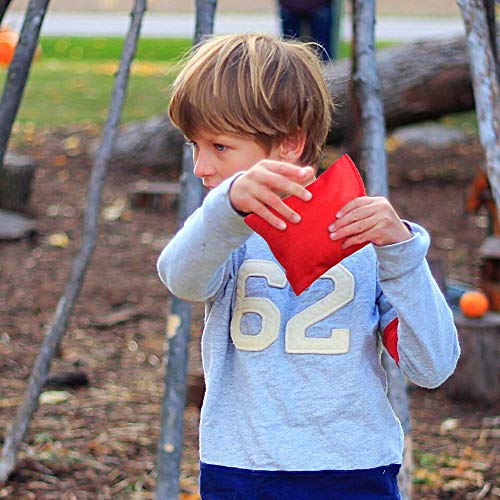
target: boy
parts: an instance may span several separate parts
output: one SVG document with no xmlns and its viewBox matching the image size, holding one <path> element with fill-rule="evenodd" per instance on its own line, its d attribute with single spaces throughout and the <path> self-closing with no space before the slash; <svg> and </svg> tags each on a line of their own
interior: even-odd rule
<svg viewBox="0 0 500 500">
<path fill-rule="evenodd" d="M 402 458 L 403 433 L 387 399 L 385 373 L 380 363 L 378 331 L 390 340 L 392 354 L 407 377 L 423 387 L 437 387 L 453 372 L 460 351 L 451 312 L 429 271 L 425 258 L 429 242 L 428 234 L 417 225 L 401 221 L 387 199 L 380 197 L 359 197 L 348 203 L 324 229 L 346 246 L 367 241 L 371 243 L 342 261 L 297 297 L 291 289 L 282 270 L 264 240 L 247 227 L 242 216 L 253 211 L 278 229 L 298 222 L 299 216 L 281 200 L 291 194 L 307 201 L 311 195 L 305 186 L 313 181 L 330 123 L 331 102 L 316 54 L 304 44 L 251 34 L 216 36 L 197 48 L 176 80 L 168 114 L 193 146 L 194 172 L 210 190 L 204 202 L 162 252 L 158 264 L 159 276 L 172 293 L 189 301 L 203 301 L 207 305 L 202 350 L 206 389 L 200 424 L 200 490 L 203 499 L 342 499 L 399 498 L 396 478 Z M 317 339 L 340 334 L 349 341 L 343 354 L 317 353 Z M 298 339 L 293 353 L 286 353 L 286 336 Z"/>
</svg>

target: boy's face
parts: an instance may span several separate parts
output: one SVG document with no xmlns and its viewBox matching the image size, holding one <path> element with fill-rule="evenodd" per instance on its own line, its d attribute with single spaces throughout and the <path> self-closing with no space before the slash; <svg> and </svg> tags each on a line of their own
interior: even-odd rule
<svg viewBox="0 0 500 500">
<path fill-rule="evenodd" d="M 239 136 L 228 134 L 204 133 L 189 140 L 193 148 L 194 174 L 202 180 L 204 186 L 210 189 L 216 187 L 223 181 L 237 172 L 249 169 L 259 161 L 265 159 L 280 160 L 278 148 L 274 148 L 269 154 L 254 140 Z"/>
</svg>

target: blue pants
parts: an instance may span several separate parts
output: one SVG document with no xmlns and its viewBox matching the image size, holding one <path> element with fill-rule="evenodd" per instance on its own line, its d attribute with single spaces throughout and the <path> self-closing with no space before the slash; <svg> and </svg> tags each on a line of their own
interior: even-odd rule
<svg viewBox="0 0 500 500">
<path fill-rule="evenodd" d="M 202 462 L 200 466 L 200 491 L 202 500 L 345 500 L 400 500 L 397 483 L 397 476 L 400 466 L 395 464 L 372 469 L 348 471 L 309 471 L 305 472 L 267 471 L 256 471 L 206 464 Z"/>
<path fill-rule="evenodd" d="M 308 33 L 310 39 L 320 44 L 324 49 L 320 55 L 324 61 L 328 61 L 331 56 L 331 48 L 332 12 L 332 6 L 329 4 L 303 14 L 294 12 L 280 6 L 280 12 L 283 36 L 290 38 L 299 38 Z M 307 31 L 302 30 L 306 26 Z"/>
</svg>

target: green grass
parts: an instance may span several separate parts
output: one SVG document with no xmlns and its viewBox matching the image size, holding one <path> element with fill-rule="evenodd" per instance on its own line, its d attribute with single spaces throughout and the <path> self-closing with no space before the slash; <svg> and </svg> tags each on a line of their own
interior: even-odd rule
<svg viewBox="0 0 500 500">
<path fill-rule="evenodd" d="M 47 37 L 41 37 L 41 55 L 33 64 L 17 118 L 17 123 L 44 128 L 59 128 L 75 124 L 86 123 L 102 125 L 107 117 L 109 104 L 114 83 L 114 77 L 122 51 L 123 39 L 119 38 Z M 170 92 L 169 88 L 177 70 L 177 62 L 189 49 L 192 42 L 188 39 L 152 39 L 144 38 L 140 40 L 129 81 L 127 97 L 122 116 L 122 122 L 145 119 L 166 111 Z M 343 42 L 340 48 L 340 57 L 348 57 L 350 51 L 349 44 Z M 0 89 L 3 89 L 7 72 L 6 68 L 0 68 Z M 388 47 L 389 43 L 379 43 L 378 48 Z"/>
<path fill-rule="evenodd" d="M 122 51 L 123 40 L 119 38 L 43 37 L 41 41 L 41 55 L 33 64 L 20 108 L 17 117 L 17 124 L 31 123 L 36 127 L 64 127 L 70 124 L 87 123 L 102 125 L 106 119 L 114 81 L 114 77 Z M 132 68 L 127 95 L 122 117 L 123 122 L 145 119 L 166 110 L 169 96 L 169 87 L 175 75 L 177 62 L 189 49 L 192 42 L 188 39 L 141 39 Z M 0 88 L 4 85 L 7 69 L 0 68 Z"/>
<path fill-rule="evenodd" d="M 29 122 L 38 127 L 62 127 L 72 124 L 85 123 L 102 124 L 106 120 L 114 82 L 114 74 L 118 66 L 115 62 L 101 63 L 87 63 L 66 61 L 42 60 L 34 63 L 17 117 L 17 122 L 21 124 Z M 168 64 L 149 63 L 145 65 L 134 64 L 133 71 L 130 76 L 127 96 L 122 116 L 124 122 L 148 118 L 166 110 L 169 96 L 169 86 L 174 76 Z M 3 86 L 7 70 L 0 70 L 0 85 Z"/>
<path fill-rule="evenodd" d="M 118 37 L 98 38 L 76 37 L 42 37 L 41 42 L 42 52 L 44 59 L 52 59 L 74 61 L 88 61 L 119 60 L 123 45 L 123 39 Z M 135 60 L 144 61 L 171 62 L 177 60 L 188 51 L 191 45 L 191 40 L 179 38 L 160 39 L 156 38 L 142 38 L 139 42 Z M 342 42 L 339 48 L 339 58 L 348 57 L 350 53 L 350 43 Z M 377 48 L 383 48 L 394 44 L 383 42 L 377 44 Z"/>
<path fill-rule="evenodd" d="M 124 43 L 122 38 L 117 37 L 101 38 L 73 37 L 42 37 L 40 41 L 43 59 L 52 59 L 72 61 L 95 61 L 112 60 L 119 61 Z M 161 39 L 141 38 L 139 42 L 135 59 L 141 61 L 171 62 L 177 60 L 188 51 L 191 45 L 191 40 L 174 38 Z"/>
</svg>

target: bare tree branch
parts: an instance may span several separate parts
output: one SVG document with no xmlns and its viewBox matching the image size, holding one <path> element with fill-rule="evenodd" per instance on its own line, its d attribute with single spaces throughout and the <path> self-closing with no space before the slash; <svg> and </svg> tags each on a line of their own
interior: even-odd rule
<svg viewBox="0 0 500 500">
<path fill-rule="evenodd" d="M 21 31 L 19 40 L 13 58 L 9 67 L 6 81 L 0 104 L 0 168 L 3 168 L 3 162 L 12 127 L 20 104 L 31 66 L 33 58 L 38 42 L 41 26 L 50 0 L 30 0 L 26 13 Z M 6 9 L 9 2 L 6 3 Z"/>
<path fill-rule="evenodd" d="M 467 32 L 467 46 L 474 93 L 480 140 L 485 151 L 487 167 L 486 169 L 492 189 L 498 212 L 500 215 L 500 107 L 499 84 L 496 71 L 496 63 L 494 59 L 490 41 L 490 35 L 483 0 L 458 0 L 458 4 L 461 10 Z"/>
<path fill-rule="evenodd" d="M 2 22 L 5 14 L 11 2 L 11 0 L 0 0 L 0 26 Z"/>
<path fill-rule="evenodd" d="M 359 106 L 363 131 L 361 161 L 367 176 L 367 191 L 372 196 L 377 195 L 388 196 L 387 160 L 385 150 L 385 125 L 383 104 L 380 95 L 380 86 L 376 68 L 374 31 L 375 21 L 375 8 L 374 1 L 361 2 L 356 0 L 353 6 L 353 27 L 355 54 L 353 65 L 353 78 L 354 88 Z"/>
<path fill-rule="evenodd" d="M 161 417 L 161 433 L 158 448 L 158 474 L 156 488 L 156 497 L 160 500 L 177 500 L 179 496 L 179 481 L 184 432 L 184 412 L 187 388 L 188 355 L 191 325 L 191 304 L 173 296 L 170 303 L 170 310 L 167 320 L 167 332 L 168 344 L 166 356 L 165 385 Z M 181 180 L 182 185 L 180 205 L 178 215 L 178 228 L 182 227 L 185 221 L 201 204 L 203 197 L 203 188 L 199 179 L 194 176 L 193 167 L 192 152 L 190 146 L 184 145 L 183 152 L 183 162 Z M 194 44 L 200 43 L 204 38 L 212 33 L 217 0 L 196 0 L 196 15 Z"/>
<path fill-rule="evenodd" d="M 375 20 L 375 0 L 353 0 L 353 39 L 354 43 L 353 76 L 354 89 L 362 125 L 361 154 L 361 165 L 366 173 L 367 181 L 367 190 L 369 195 L 389 196 L 387 161 L 385 146 L 386 131 L 385 127 L 384 108 L 382 100 L 375 56 L 375 38 L 374 34 Z M 406 385 L 403 375 L 392 358 L 384 350 L 382 361 L 388 380 L 388 397 L 395 413 L 401 422 L 405 435 L 405 445 L 410 442 L 410 427 L 409 408 Z M 405 453 L 403 465 L 398 478 L 402 500 L 407 500 L 411 498 L 412 491 L 411 462 L 411 447 L 405 446 Z"/>
<path fill-rule="evenodd" d="M 0 462 L 0 483 L 4 483 L 14 469 L 18 448 L 28 427 L 29 421 L 37 406 L 40 393 L 47 378 L 48 372 L 57 347 L 66 330 L 73 308 L 79 294 L 95 246 L 102 189 L 107 170 L 107 166 L 125 98 L 130 66 L 136 50 L 143 14 L 146 8 L 146 0 L 136 0 L 131 16 L 131 24 L 126 39 L 116 79 L 107 119 L 101 141 L 92 170 L 87 199 L 81 247 L 73 263 L 72 272 L 63 294 L 59 301 L 49 329 L 33 367 L 23 402 L 17 411 L 16 420 L 9 432 L 5 441 Z"/>
<path fill-rule="evenodd" d="M 196 12 L 196 18 L 195 31 L 194 44 L 198 44 L 200 42 L 206 37 L 212 34 L 217 4 L 217 0 L 195 0 Z"/>
</svg>

